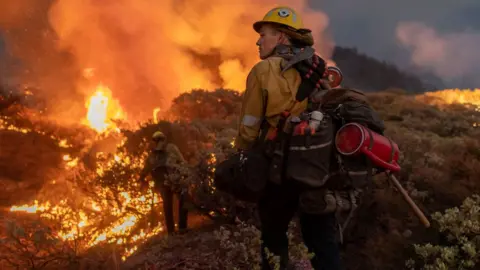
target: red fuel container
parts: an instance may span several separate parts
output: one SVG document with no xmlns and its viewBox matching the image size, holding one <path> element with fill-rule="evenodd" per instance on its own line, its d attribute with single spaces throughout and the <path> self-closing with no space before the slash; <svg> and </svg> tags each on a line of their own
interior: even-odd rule
<svg viewBox="0 0 480 270">
<path fill-rule="evenodd" d="M 335 139 L 335 145 L 338 152 L 343 155 L 348 156 L 363 154 L 367 156 L 372 162 L 374 164 L 385 169 L 394 172 L 398 172 L 402 168 L 398 165 L 399 153 L 399 149 L 397 144 L 390 139 L 377 133 L 358 123 L 348 123 L 341 127 L 337 132 Z"/>
</svg>

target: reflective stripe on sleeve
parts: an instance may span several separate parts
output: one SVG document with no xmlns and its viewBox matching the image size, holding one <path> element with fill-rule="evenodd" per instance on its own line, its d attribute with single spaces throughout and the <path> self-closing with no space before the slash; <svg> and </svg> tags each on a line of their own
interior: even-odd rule
<svg viewBox="0 0 480 270">
<path fill-rule="evenodd" d="M 255 126 L 260 120 L 260 118 L 250 115 L 246 115 L 243 117 L 242 124 L 245 126 L 250 126 L 248 127 Z"/>
</svg>

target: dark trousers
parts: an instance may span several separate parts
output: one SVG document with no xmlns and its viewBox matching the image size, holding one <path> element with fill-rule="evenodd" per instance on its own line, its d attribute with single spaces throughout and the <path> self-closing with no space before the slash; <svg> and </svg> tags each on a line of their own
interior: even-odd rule
<svg viewBox="0 0 480 270">
<path fill-rule="evenodd" d="M 268 248 L 269 252 L 281 258 L 280 269 L 286 269 L 288 264 L 288 242 L 287 233 L 289 224 L 297 210 L 299 197 L 303 188 L 299 184 L 288 181 L 281 185 L 274 184 L 269 182 L 263 195 L 258 204 L 258 208 L 261 222 L 262 258 L 262 269 L 271 269 L 266 258 L 265 248 Z M 336 220 L 334 214 L 315 215 L 303 213 L 299 210 L 299 216 L 303 240 L 308 249 L 309 253 L 314 253 L 315 255 L 311 260 L 312 267 L 317 270 L 321 269 L 328 270 L 336 270 L 341 268 L 339 247 L 336 240 Z"/>
<path fill-rule="evenodd" d="M 173 198 L 174 192 L 172 191 L 171 187 L 166 185 L 162 182 L 156 182 L 155 186 L 160 193 L 163 201 L 163 212 L 165 219 L 165 224 L 167 229 L 167 233 L 171 234 L 175 232 L 174 219 L 174 213 Z M 185 201 L 185 196 L 182 194 L 176 194 L 178 201 L 178 226 L 181 231 L 187 228 L 188 210 L 184 207 Z"/>
</svg>

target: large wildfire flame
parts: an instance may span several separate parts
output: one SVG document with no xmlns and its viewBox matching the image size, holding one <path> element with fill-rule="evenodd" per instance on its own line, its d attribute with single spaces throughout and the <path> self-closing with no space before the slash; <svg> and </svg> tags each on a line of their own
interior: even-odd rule
<svg viewBox="0 0 480 270">
<path fill-rule="evenodd" d="M 78 195 L 66 193 L 56 199 L 42 201 L 35 199 L 32 204 L 17 205 L 11 206 L 10 211 L 36 214 L 41 218 L 50 222 L 56 230 L 55 236 L 63 241 L 75 243 L 78 248 L 78 252 L 84 252 L 95 246 L 107 243 L 123 247 L 120 254 L 123 261 L 136 251 L 141 243 L 164 230 L 162 219 L 153 225 L 149 219 L 153 211 L 158 211 L 161 200 L 157 194 L 153 192 L 154 183 L 150 181 L 150 191 L 142 192 L 137 181 L 138 174 L 131 175 L 132 179 L 127 180 L 129 186 L 120 188 L 111 188 L 103 186 L 93 181 L 102 177 L 115 166 L 122 168 L 126 171 L 140 170 L 147 155 L 146 150 L 143 154 L 133 157 L 120 150 L 125 141 L 124 137 L 117 146 L 117 152 L 108 158 L 101 153 L 97 153 L 98 161 L 93 175 L 85 170 L 78 157 L 73 157 L 69 154 L 64 154 L 63 159 L 67 173 L 72 177 L 82 177 L 81 181 L 88 183 L 91 187 L 90 193 Z M 123 119 L 124 115 L 123 110 L 112 96 L 109 88 L 101 84 L 96 87 L 94 92 L 86 102 L 87 112 L 83 123 L 100 134 L 111 131 L 118 132 L 118 128 L 110 119 Z M 23 133 L 33 132 L 43 134 L 41 130 L 21 128 L 9 123 L 9 118 L 5 117 L 0 120 L 0 130 L 8 130 Z M 59 147 L 67 149 L 73 145 L 66 139 L 50 136 L 57 141 Z M 161 108 L 154 108 L 153 113 L 155 122 L 158 121 L 157 115 Z M 211 156 L 210 164 L 215 163 L 215 156 Z M 54 186 L 58 184 L 55 179 L 49 185 Z M 145 220 L 149 221 L 147 225 L 139 223 Z M 120 198 L 113 203 L 111 199 L 116 197 Z"/>
<path fill-rule="evenodd" d="M 112 131 L 119 132 L 119 130 L 113 121 L 118 120 L 125 122 L 129 122 L 126 114 L 116 99 L 112 97 L 112 91 L 106 86 L 100 83 L 96 88 L 94 93 L 87 99 L 86 105 L 87 113 L 85 119 L 81 122 L 98 132 L 103 133 Z M 159 115 L 161 111 L 160 107 L 153 108 L 153 122 L 157 124 L 160 118 Z"/>
<path fill-rule="evenodd" d="M 269 9 L 280 4 L 294 7 L 302 14 L 305 25 L 312 29 L 316 41 L 315 47 L 324 58 L 330 58 L 334 44 L 324 33 L 328 24 L 328 17 L 322 11 L 310 9 L 306 0 L 258 1 L 244 0 L 233 3 L 227 1 L 177 0 L 153 1 L 122 0 L 114 1 L 51 0 L 39 1 L 19 0 L 3 3 L 0 12 L 0 28 L 6 29 L 5 35 L 8 49 L 33 72 L 22 73 L 22 77 L 35 82 L 52 104 L 49 112 L 59 119 L 71 119 L 72 115 L 83 116 L 74 93 L 87 98 L 93 94 L 79 75 L 86 69 L 95 69 L 95 77 L 108 86 L 131 121 L 143 121 L 151 117 L 152 110 L 157 107 L 167 110 L 172 99 L 181 93 L 196 88 L 211 90 L 222 87 L 244 91 L 246 74 L 259 59 L 255 43 L 258 37 L 252 27 L 253 22 L 261 19 Z M 36 36 L 30 33 L 43 33 Z"/>
</svg>

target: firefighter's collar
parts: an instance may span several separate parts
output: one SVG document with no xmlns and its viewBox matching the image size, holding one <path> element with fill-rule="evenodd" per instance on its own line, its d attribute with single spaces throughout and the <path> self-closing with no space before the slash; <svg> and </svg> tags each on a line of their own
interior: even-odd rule
<svg viewBox="0 0 480 270">
<path fill-rule="evenodd" d="M 298 48 L 294 48 L 290 47 L 289 49 L 290 53 L 288 54 L 280 54 L 278 55 L 282 57 L 288 62 L 283 65 L 282 66 L 282 70 L 281 72 L 282 74 L 296 64 L 305 60 L 311 59 L 314 55 L 315 54 L 315 50 L 311 47 Z"/>
</svg>

